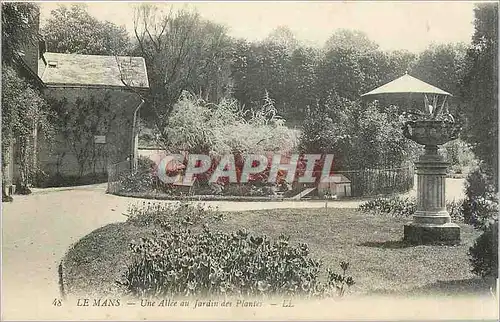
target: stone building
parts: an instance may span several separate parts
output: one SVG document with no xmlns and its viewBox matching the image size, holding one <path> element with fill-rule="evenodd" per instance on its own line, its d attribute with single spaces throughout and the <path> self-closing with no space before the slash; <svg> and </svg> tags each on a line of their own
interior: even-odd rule
<svg viewBox="0 0 500 322">
<path fill-rule="evenodd" d="M 46 52 L 39 60 L 39 76 L 45 85 L 43 92 L 47 102 L 54 105 L 61 104 L 60 108 L 66 109 L 75 115 L 64 125 L 73 136 L 63 131 L 57 133 L 51 149 L 46 148 L 39 151 L 39 166 L 47 173 L 58 173 L 64 175 L 77 175 L 106 172 L 107 166 L 125 160 L 133 154 L 132 146 L 136 139 L 132 132 L 134 128 L 133 122 L 138 120 L 136 111 L 142 103 L 140 94 L 148 91 L 148 80 L 144 59 L 140 57 L 121 57 L 54 53 Z M 89 121 L 83 133 L 74 133 L 77 127 L 83 128 Z M 76 136 L 86 134 L 80 141 Z M 44 141 L 43 146 L 47 146 Z"/>
<path fill-rule="evenodd" d="M 37 143 L 34 152 L 36 166 L 48 175 L 56 174 L 76 176 L 85 174 L 106 172 L 107 165 L 126 160 L 134 154 L 137 140 L 135 126 L 142 103 L 141 95 L 147 93 L 149 86 L 147 71 L 144 59 L 140 57 L 123 57 L 54 53 L 47 51 L 45 42 L 41 41 L 37 44 L 27 44 L 23 56 L 16 65 L 20 75 L 42 92 L 43 96 L 49 104 L 56 104 L 60 109 L 67 109 L 70 122 L 66 122 L 66 130 L 87 124 L 86 136 L 68 135 L 68 131 L 57 131 L 49 146 L 44 134 L 36 131 L 33 134 Z M 5 164 L 4 173 L 5 191 L 9 191 L 12 184 L 19 179 L 19 161 L 16 155 L 16 143 L 11 146 L 11 159 Z M 57 119 L 59 129 L 64 121 Z M 106 108 L 106 113 L 101 113 L 100 107 Z M 82 160 L 82 150 L 86 150 L 84 154 L 85 160 Z M 76 114 L 80 115 L 80 119 L 72 117 Z M 71 121 L 77 122 L 71 127 Z M 39 23 L 34 28 L 39 29 Z"/>
</svg>

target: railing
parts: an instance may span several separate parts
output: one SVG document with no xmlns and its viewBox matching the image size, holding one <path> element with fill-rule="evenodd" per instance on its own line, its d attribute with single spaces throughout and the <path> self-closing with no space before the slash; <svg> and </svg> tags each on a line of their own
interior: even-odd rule
<svg viewBox="0 0 500 322">
<path fill-rule="evenodd" d="M 407 192 L 414 187 L 414 168 L 413 163 L 409 163 L 401 167 L 393 167 L 369 169 L 338 171 L 334 174 L 340 174 L 346 177 L 350 182 L 350 189 L 352 197 L 384 195 Z M 108 167 L 108 185 L 107 192 L 114 194 L 119 193 L 125 187 L 122 180 L 128 175 L 132 174 L 131 164 L 130 161 L 124 161 Z M 149 184 L 153 190 L 162 190 L 159 180 L 153 180 Z M 194 187 L 183 187 L 189 189 L 189 194 L 196 194 Z M 142 170 L 141 173 L 146 174 L 151 174 L 151 170 Z M 179 189 L 184 188 L 179 185 Z"/>
<path fill-rule="evenodd" d="M 351 190 L 351 196 L 355 197 L 368 196 L 383 195 L 406 192 L 410 190 L 414 187 L 414 167 L 412 163 L 408 163 L 406 166 L 400 167 L 394 167 L 378 169 L 365 169 L 359 170 L 337 171 L 336 174 L 341 174 L 350 180 Z"/>
</svg>

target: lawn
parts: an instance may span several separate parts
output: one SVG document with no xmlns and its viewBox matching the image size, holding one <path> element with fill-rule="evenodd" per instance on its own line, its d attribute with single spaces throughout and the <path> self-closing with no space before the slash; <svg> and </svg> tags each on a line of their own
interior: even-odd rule
<svg viewBox="0 0 500 322">
<path fill-rule="evenodd" d="M 489 294 L 489 285 L 472 274 L 467 255 L 468 250 L 479 233 L 469 226 L 461 224 L 462 244 L 458 246 L 409 246 L 401 242 L 404 224 L 408 219 L 368 215 L 352 209 L 281 209 L 271 210 L 236 212 L 225 213 L 225 219 L 216 229 L 224 231 L 234 231 L 243 227 L 255 234 L 265 234 L 274 239 L 283 233 L 290 236 L 292 243 L 308 243 L 312 256 L 322 260 L 325 267 L 331 267 L 338 271 L 340 261 L 347 261 L 351 264 L 350 272 L 356 283 L 350 290 L 350 294 L 365 295 L 385 294 L 404 295 L 454 295 Z M 65 288 L 71 294 L 96 293 L 109 295 L 115 291 L 114 281 L 118 280 L 125 271 L 129 256 L 128 245 L 130 241 L 151 235 L 153 229 L 136 227 L 126 222 L 107 225 L 93 232 L 76 243 L 68 253 L 64 260 Z"/>
</svg>

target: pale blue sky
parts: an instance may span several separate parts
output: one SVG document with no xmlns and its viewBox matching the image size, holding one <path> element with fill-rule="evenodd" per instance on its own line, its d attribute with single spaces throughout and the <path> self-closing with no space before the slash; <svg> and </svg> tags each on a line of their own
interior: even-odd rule
<svg viewBox="0 0 500 322">
<path fill-rule="evenodd" d="M 159 3 L 165 7 L 171 5 L 175 8 L 195 8 L 203 17 L 227 25 L 231 35 L 252 40 L 259 40 L 264 38 L 275 28 L 280 25 L 288 25 L 299 39 L 312 44 L 322 45 L 335 30 L 340 28 L 357 29 L 366 33 L 384 49 L 405 49 L 418 53 L 433 43 L 462 42 L 469 43 L 473 32 L 473 11 L 474 3 L 462 1 L 458 2 L 447 1 L 437 2 L 422 1 L 418 2 L 339 2 L 322 2 L 181 2 Z M 87 2 L 89 12 L 99 19 L 125 26 L 129 31 L 133 31 L 133 9 L 137 2 Z M 59 2 L 42 2 L 42 23 L 49 16 L 52 9 L 56 8 Z"/>
</svg>

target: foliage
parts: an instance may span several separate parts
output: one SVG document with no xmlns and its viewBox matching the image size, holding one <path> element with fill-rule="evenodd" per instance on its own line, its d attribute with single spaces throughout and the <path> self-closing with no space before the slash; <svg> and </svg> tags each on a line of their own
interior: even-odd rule
<svg viewBox="0 0 500 322">
<path fill-rule="evenodd" d="M 494 194 L 495 190 L 494 184 L 489 176 L 485 172 L 483 166 L 478 166 L 469 173 L 466 179 L 465 186 L 465 194 L 468 199 L 471 199 L 475 197 L 486 197 L 490 195 Z"/>
<path fill-rule="evenodd" d="M 151 225 L 166 229 L 168 228 L 179 229 L 187 225 L 192 227 L 200 227 L 206 224 L 217 223 L 223 219 L 223 215 L 215 209 L 201 204 L 193 204 L 186 202 L 173 203 L 151 202 L 143 202 L 130 205 L 127 212 L 128 221 L 140 227 Z"/>
<path fill-rule="evenodd" d="M 456 173 L 464 173 L 468 170 L 470 170 L 478 164 L 478 162 L 469 144 L 460 139 L 458 139 L 449 142 L 443 145 L 443 153 L 446 159 L 450 164 L 452 171 Z"/>
<path fill-rule="evenodd" d="M 130 50 L 130 42 L 128 34 L 126 30 L 123 26 L 118 26 L 108 21 L 100 21 L 87 12 L 86 4 L 71 4 L 70 8 L 66 5 L 60 5 L 57 9 L 53 10 L 42 30 L 45 39 L 51 52 L 84 54 L 91 55 L 126 55 Z"/>
<path fill-rule="evenodd" d="M 36 45 L 41 36 L 38 33 L 38 26 L 39 6 L 37 3 L 29 2 L 9 2 L 7 3 L 2 3 L 2 62 L 8 64 L 12 62 L 17 58 L 21 57 L 28 44 Z"/>
<path fill-rule="evenodd" d="M 387 214 L 396 217 L 401 217 L 408 218 L 414 215 L 417 209 L 416 201 L 415 198 L 389 197 L 391 198 L 378 198 L 364 202 L 358 208 L 359 211 L 375 214 Z M 464 222 L 460 207 L 463 201 L 459 201 L 448 201 L 446 204 L 446 208 L 453 221 Z"/>
<path fill-rule="evenodd" d="M 82 177 L 86 170 L 90 170 L 94 169 L 100 154 L 107 154 L 107 158 L 112 158 L 119 154 L 124 154 L 128 145 L 124 144 L 118 144 L 118 140 L 113 146 L 107 145 L 105 150 L 100 147 L 96 148 L 94 142 L 94 136 L 100 135 L 104 135 L 108 137 L 112 134 L 123 142 L 128 142 L 130 138 L 117 131 L 124 131 L 127 125 L 123 126 L 116 126 L 117 122 L 130 122 L 124 114 L 127 111 L 123 109 L 114 109 L 111 100 L 111 91 L 106 91 L 102 93 L 92 93 L 86 97 L 80 96 L 75 98 L 51 99 L 50 104 L 54 114 L 53 123 L 57 129 L 65 143 L 73 152 L 77 160 L 79 168 L 79 175 Z"/>
<path fill-rule="evenodd" d="M 332 153 L 336 156 L 334 166 L 338 169 L 354 169 L 373 168 L 383 165 L 399 165 L 411 159 L 416 152 L 415 144 L 403 137 L 399 122 L 392 106 L 383 111 L 375 103 L 365 107 L 358 101 L 351 101 L 332 95 L 330 99 L 323 105 L 311 110 L 302 127 L 302 133 L 300 145 L 301 152 L 308 153 Z"/>
<path fill-rule="evenodd" d="M 137 161 L 137 171 L 128 171 L 119 176 L 118 180 L 120 189 L 119 193 L 120 192 L 150 192 L 154 190 L 154 188 L 158 186 L 157 183 L 158 179 L 155 174 L 156 172 L 157 166 L 155 162 L 148 158 L 143 156 L 140 156 Z"/>
<path fill-rule="evenodd" d="M 235 100 L 225 99 L 218 104 L 210 104 L 200 98 L 184 92 L 179 101 L 175 106 L 165 131 L 169 139 L 166 145 L 167 150 L 174 151 L 188 151 L 192 153 L 208 153 L 215 156 L 219 156 L 230 153 L 259 153 L 275 151 L 291 151 L 295 144 L 295 136 L 282 122 L 268 97 L 264 98 L 264 104 L 258 109 L 253 110 L 247 120 Z"/>
<path fill-rule="evenodd" d="M 377 198 L 363 203 L 359 206 L 359 210 L 365 212 L 384 213 L 399 217 L 411 217 L 415 213 L 416 209 L 416 204 L 414 199 L 408 198 L 394 197 L 389 198 Z"/>
<path fill-rule="evenodd" d="M 140 172 L 153 171 L 155 170 L 157 166 L 155 162 L 149 158 L 144 156 L 139 156 L 137 160 L 137 171 Z"/>
<path fill-rule="evenodd" d="M 465 221 L 471 224 L 478 229 L 483 229 L 489 225 L 492 220 L 498 220 L 498 198 L 495 192 L 494 187 L 489 178 L 479 166 L 474 171 L 470 172 L 466 179 L 465 188 L 466 197 L 463 202 L 460 210 Z"/>
<path fill-rule="evenodd" d="M 460 102 L 455 98 L 460 94 L 459 84 L 464 75 L 465 67 L 465 58 L 467 50 L 467 46 L 462 43 L 453 43 L 449 44 L 432 45 L 423 52 L 419 54 L 417 59 L 411 69 L 411 74 L 415 77 L 444 90 L 454 95 L 450 100 L 452 112 L 456 111 L 456 105 Z"/>
<path fill-rule="evenodd" d="M 473 226 L 478 229 L 484 229 L 493 221 L 498 220 L 498 202 L 497 198 L 475 197 L 471 199 L 465 199 L 463 202 L 460 210 L 465 221 Z"/>
<path fill-rule="evenodd" d="M 498 3 L 477 4 L 474 10 L 475 14 L 474 24 L 475 28 L 471 46 L 467 52 L 466 61 L 466 72 L 461 84 L 462 89 L 461 96 L 464 102 L 463 111 L 467 119 L 465 130 L 465 140 L 472 145 L 473 151 L 480 160 L 484 162 L 485 167 L 495 185 L 495 190 L 498 191 L 498 76 Z"/>
<path fill-rule="evenodd" d="M 498 278 L 498 219 L 491 224 L 487 226 L 482 233 L 477 239 L 469 251 L 469 257 L 473 267 L 472 272 L 483 277 L 491 276 L 497 278 Z"/>
<path fill-rule="evenodd" d="M 169 140 L 164 130 L 170 115 L 183 90 L 199 94 L 207 101 L 216 103 L 231 90 L 231 82 L 229 78 L 230 54 L 230 44 L 225 27 L 202 19 L 197 13 L 184 10 L 165 12 L 153 4 L 143 4 L 136 9 L 134 17 L 135 47 L 134 54 L 144 57 L 148 71 L 150 87 L 150 93 L 146 98 L 148 103 L 141 116 L 153 124 L 164 141 Z"/>
<path fill-rule="evenodd" d="M 128 172 L 119 177 L 120 188 L 120 192 L 139 192 L 137 193 L 146 192 L 151 192 L 152 190 L 154 179 L 152 172 Z"/>
<path fill-rule="evenodd" d="M 499 207 L 498 196 L 495 190 L 495 186 L 490 175 L 480 166 L 470 173 L 466 179 L 465 190 L 466 197 L 461 206 L 460 211 L 466 222 L 472 224 L 475 228 L 483 231 L 474 244 L 469 250 L 469 258 L 473 268 L 473 273 L 483 276 L 491 276 L 498 277 L 498 215 Z"/>
<path fill-rule="evenodd" d="M 349 263 L 340 263 L 344 273 L 338 275 L 331 271 L 325 284 L 319 280 L 321 262 L 308 257 L 309 251 L 307 244 L 291 245 L 287 236 L 281 235 L 275 242 L 264 236 L 254 236 L 243 230 L 231 234 L 213 231 L 203 220 L 212 215 L 211 211 L 207 212 L 201 207 L 182 204 L 172 208 L 159 205 L 149 207 L 143 214 L 145 219 L 140 220 L 141 214 L 132 217 L 143 224 L 150 225 L 158 222 L 163 229 L 158 236 L 151 238 L 143 238 L 139 241 L 131 244 L 131 249 L 134 254 L 134 261 L 128 268 L 123 281 L 118 282 L 133 296 L 142 297 L 177 296 L 195 296 L 239 295 L 252 296 L 281 294 L 318 296 L 338 294 L 343 295 L 348 287 L 354 284 L 352 277 L 346 275 Z"/>
<path fill-rule="evenodd" d="M 16 141 L 17 155 L 17 161 L 20 166 L 20 174 L 19 191 L 26 191 L 27 186 L 31 181 L 38 167 L 35 150 L 34 133 L 39 130 L 43 131 L 49 145 L 50 145 L 53 134 L 53 128 L 49 120 L 51 115 L 44 100 L 39 92 L 18 75 L 15 69 L 9 66 L 4 65 L 2 69 L 2 164 L 5 166 L 9 161 L 9 147 Z"/>
<path fill-rule="evenodd" d="M 359 52 L 367 52 L 376 51 L 379 46 L 371 40 L 370 40 L 366 34 L 360 31 L 347 29 L 340 29 L 330 36 L 330 38 L 326 41 L 325 45 L 325 49 L 328 50 L 342 49 L 358 51 Z"/>
<path fill-rule="evenodd" d="M 290 53 L 295 51 L 300 45 L 293 32 L 287 26 L 281 25 L 276 28 L 266 37 L 265 42 L 273 43 L 285 48 Z"/>
<path fill-rule="evenodd" d="M 34 134 L 39 130 L 43 131 L 50 147 L 53 130 L 49 120 L 49 113 L 41 94 L 27 80 L 23 79 L 19 73 L 20 58 L 25 55 L 25 51 L 29 46 L 37 44 L 39 39 L 38 29 L 39 9 L 38 5 L 34 3 L 2 3 L 2 182 L 5 178 L 6 167 L 10 159 L 10 148 L 15 141 L 15 162 L 19 163 L 19 171 L 20 175 L 17 192 L 30 193 L 28 186 L 37 170 L 36 154 L 34 138 Z M 6 186 L 4 181 L 2 187 Z"/>
<path fill-rule="evenodd" d="M 357 100 L 362 93 L 372 89 L 380 82 L 379 77 L 384 74 L 383 68 L 387 62 L 386 55 L 378 49 L 378 45 L 370 40 L 363 32 L 342 29 L 334 33 L 326 43 L 324 55 L 320 65 L 319 77 L 320 81 L 319 85 L 323 93 L 327 93 L 333 91 L 342 98 L 346 98 L 350 100 Z M 325 99 L 324 96 L 319 99 Z"/>
</svg>

